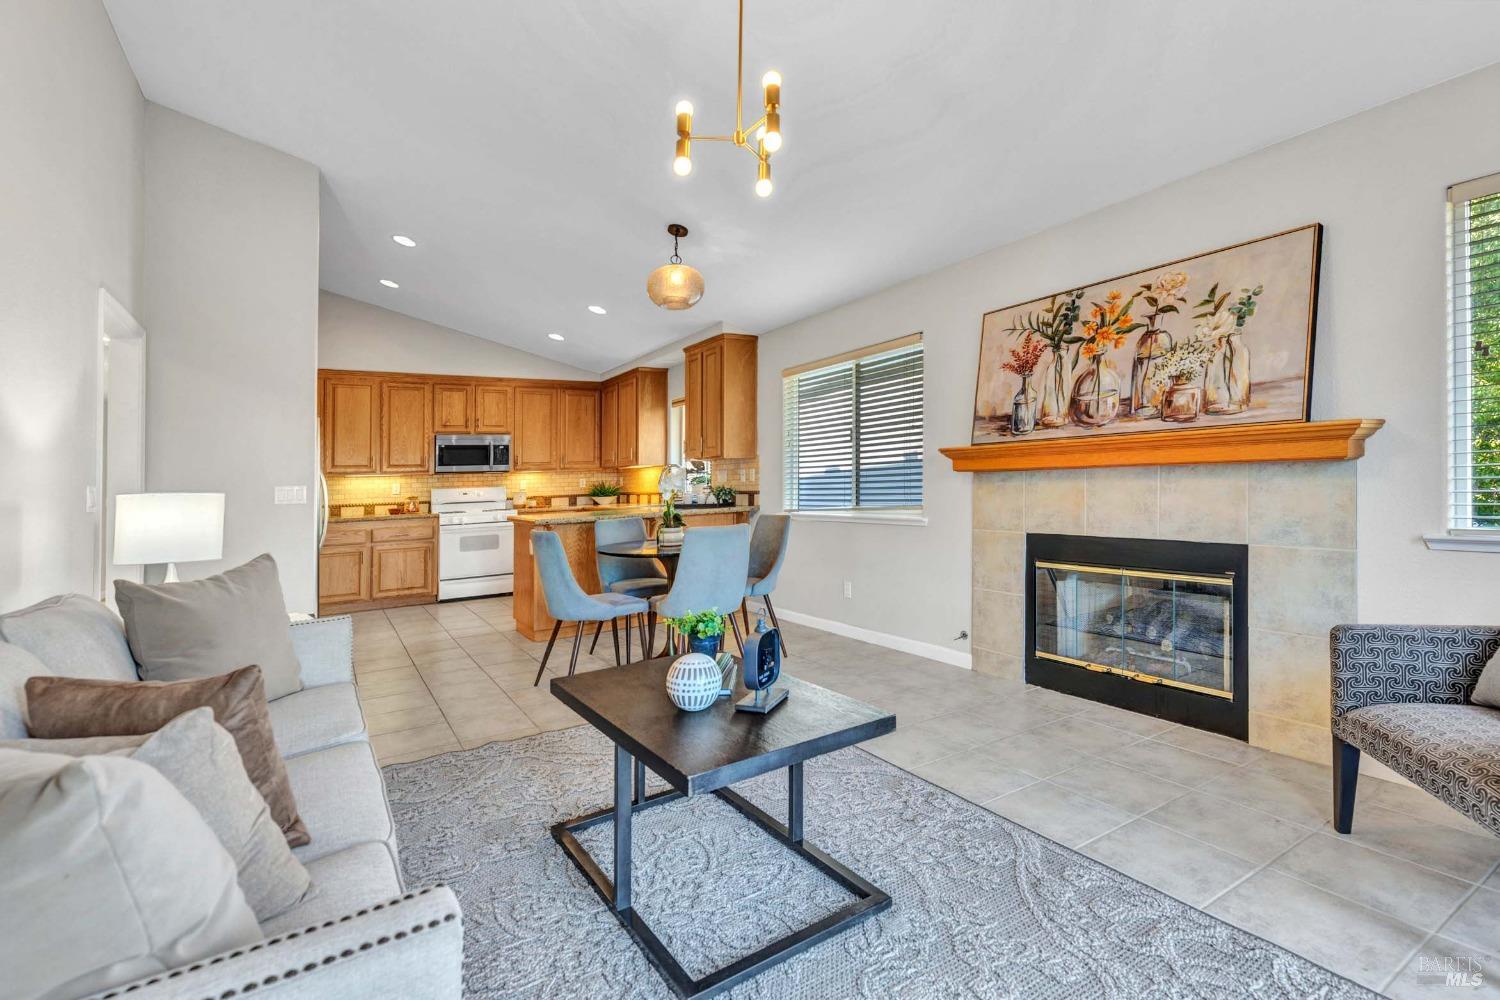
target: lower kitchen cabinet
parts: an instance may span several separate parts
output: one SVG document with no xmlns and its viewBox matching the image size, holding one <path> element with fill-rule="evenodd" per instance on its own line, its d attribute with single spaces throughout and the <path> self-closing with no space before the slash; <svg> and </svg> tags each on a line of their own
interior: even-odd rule
<svg viewBox="0 0 1500 1000">
<path fill-rule="evenodd" d="M 348 521 L 330 525 L 319 558 L 319 615 L 323 615 L 436 602 L 438 573 L 437 517 Z"/>
</svg>

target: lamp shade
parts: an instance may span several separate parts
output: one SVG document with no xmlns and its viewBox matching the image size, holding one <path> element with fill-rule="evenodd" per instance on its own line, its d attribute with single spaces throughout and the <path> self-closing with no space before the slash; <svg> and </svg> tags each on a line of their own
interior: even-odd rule
<svg viewBox="0 0 1500 1000">
<path fill-rule="evenodd" d="M 222 557 L 225 494 L 221 493 L 144 493 L 118 495 L 115 499 L 114 550 L 113 562 L 119 565 L 138 565 L 215 560 Z"/>
<path fill-rule="evenodd" d="M 681 310 L 693 307 L 701 298 L 704 291 L 704 280 L 700 272 L 688 265 L 674 262 L 658 268 L 649 275 L 647 286 L 648 296 L 656 305 L 669 310 Z"/>
</svg>

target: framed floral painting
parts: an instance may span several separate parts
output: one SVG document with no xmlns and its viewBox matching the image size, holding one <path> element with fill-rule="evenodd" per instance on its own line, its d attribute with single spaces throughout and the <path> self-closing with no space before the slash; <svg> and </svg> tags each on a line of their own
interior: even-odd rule
<svg viewBox="0 0 1500 1000">
<path fill-rule="evenodd" d="M 981 444 L 1050 437 L 1071 437 L 1309 419 L 1321 228 L 1314 224 L 988 312 L 983 316 L 972 442 Z"/>
</svg>

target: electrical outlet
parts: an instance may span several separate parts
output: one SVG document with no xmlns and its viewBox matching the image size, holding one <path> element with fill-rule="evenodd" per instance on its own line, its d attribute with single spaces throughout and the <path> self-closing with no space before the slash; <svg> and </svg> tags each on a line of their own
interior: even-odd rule
<svg viewBox="0 0 1500 1000">
<path fill-rule="evenodd" d="M 93 485 L 87 485 L 85 493 L 85 513 L 96 513 L 98 510 L 98 488 Z"/>
<path fill-rule="evenodd" d="M 585 477 L 580 477 L 578 480 L 578 486 L 581 488 L 586 487 L 587 483 Z"/>
<path fill-rule="evenodd" d="M 278 505 L 293 504 L 307 504 L 307 491 L 306 486 L 278 486 L 274 488 L 273 503 Z"/>
<path fill-rule="evenodd" d="M 847 599 L 852 599 L 852 581 L 844 580 L 843 583 L 843 596 Z"/>
<path fill-rule="evenodd" d="M 400 496 L 400 483 L 397 481 L 391 485 L 390 492 L 392 496 Z"/>
</svg>

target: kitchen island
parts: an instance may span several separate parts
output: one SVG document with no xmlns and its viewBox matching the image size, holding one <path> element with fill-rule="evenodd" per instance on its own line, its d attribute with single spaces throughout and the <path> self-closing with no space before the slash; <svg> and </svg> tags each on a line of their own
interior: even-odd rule
<svg viewBox="0 0 1500 1000">
<path fill-rule="evenodd" d="M 514 616 L 518 633 L 533 641 L 547 641 L 555 621 L 549 614 L 531 553 L 532 531 L 552 531 L 560 537 L 575 578 L 587 593 L 600 592 L 593 524 L 600 520 L 625 517 L 639 517 L 645 520 L 647 535 L 654 536 L 662 509 L 661 505 L 608 505 L 591 507 L 546 508 L 516 512 L 510 519 L 516 525 L 514 545 Z M 708 506 L 678 505 L 687 528 L 747 522 L 759 508 L 752 505 Z M 560 634 L 571 635 L 576 627 L 571 623 L 564 626 Z"/>
</svg>

